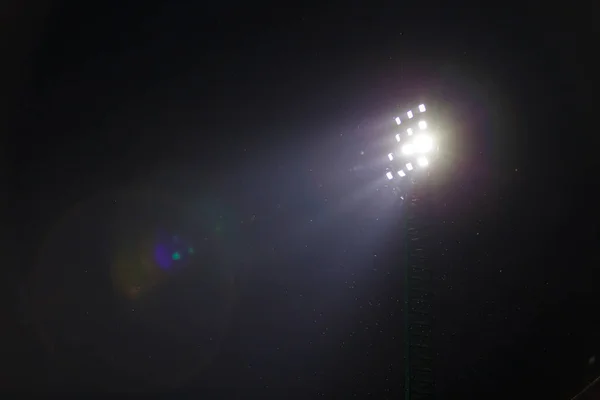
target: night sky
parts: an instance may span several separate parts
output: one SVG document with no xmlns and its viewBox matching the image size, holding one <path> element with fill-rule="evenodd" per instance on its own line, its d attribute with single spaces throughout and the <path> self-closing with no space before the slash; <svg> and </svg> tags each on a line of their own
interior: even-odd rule
<svg viewBox="0 0 600 400">
<path fill-rule="evenodd" d="M 410 181 L 386 180 L 387 156 L 398 128 L 393 119 L 424 102 L 429 120 L 438 127 L 439 153 L 428 169 L 431 182 L 419 225 L 427 227 L 421 239 L 434 274 L 433 300 L 436 394 L 439 399 L 570 398 L 600 373 L 600 301 L 597 296 L 599 219 L 597 128 L 593 120 L 592 15 L 584 10 L 526 4 L 456 5 L 412 2 L 347 2 L 293 3 L 145 1 L 42 2 L 7 5 L 3 25 L 3 98 L 1 157 L 3 291 L 0 389 L 8 391 L 55 393 L 159 392 L 228 398 L 404 398 L 404 308 L 407 230 L 407 203 L 400 198 Z"/>
</svg>

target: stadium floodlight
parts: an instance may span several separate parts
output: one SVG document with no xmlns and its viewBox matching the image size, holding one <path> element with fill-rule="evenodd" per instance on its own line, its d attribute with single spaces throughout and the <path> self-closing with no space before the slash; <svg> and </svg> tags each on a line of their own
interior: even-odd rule
<svg viewBox="0 0 600 400">
<path fill-rule="evenodd" d="M 408 143 L 404 145 L 403 145 L 401 149 L 402 153 L 406 155 L 410 155 L 414 153 L 414 146 L 412 143 Z"/>
<path fill-rule="evenodd" d="M 399 177 L 403 177 L 418 173 L 420 169 L 428 167 L 435 157 L 434 154 L 438 151 L 436 138 L 437 130 L 436 125 L 429 127 L 427 121 L 414 118 L 417 112 L 423 113 L 427 110 L 425 104 L 421 104 L 411 110 L 405 111 L 409 119 L 404 120 L 403 125 L 407 125 L 405 129 L 395 134 L 396 142 L 400 143 L 398 150 L 388 153 L 388 160 L 393 165 L 386 170 L 397 171 Z M 395 174 L 391 173 L 385 175 L 391 180 Z M 395 117 L 396 121 L 399 125 L 400 117 Z"/>
<path fill-rule="evenodd" d="M 432 398 L 435 392 L 434 384 L 433 363 L 431 355 L 432 318 L 429 310 L 432 302 L 430 294 L 433 270 L 423 261 L 423 248 L 427 245 L 427 241 L 417 241 L 421 226 L 420 215 L 426 215 L 428 203 L 420 200 L 427 195 L 428 182 L 433 173 L 428 167 L 436 162 L 438 149 L 439 121 L 428 117 L 432 110 L 426 110 L 425 103 L 405 110 L 407 117 L 403 121 L 403 129 L 394 133 L 399 148 L 388 155 L 390 166 L 385 170 L 388 183 L 397 185 L 393 190 L 403 202 L 407 202 L 404 212 L 406 216 L 404 220 L 407 227 L 406 250 L 408 261 L 406 265 L 405 316 L 405 339 L 410 355 L 406 357 L 405 398 Z M 427 111 L 427 118 L 431 126 L 420 117 Z M 396 122 L 400 126 L 400 117 L 395 117 Z M 397 171 L 397 176 L 389 171 Z"/>
<path fill-rule="evenodd" d="M 427 158 L 423 156 L 420 156 L 417 161 L 419 166 L 424 167 L 428 166 L 429 162 Z"/>
</svg>

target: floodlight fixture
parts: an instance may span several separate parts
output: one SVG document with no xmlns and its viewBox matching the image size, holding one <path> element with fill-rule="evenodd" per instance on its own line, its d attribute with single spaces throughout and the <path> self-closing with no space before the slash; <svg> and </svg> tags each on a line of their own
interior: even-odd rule
<svg viewBox="0 0 600 400">
<path fill-rule="evenodd" d="M 432 156 L 438 150 L 436 136 L 430 130 L 428 124 L 425 120 L 415 118 L 417 113 L 423 113 L 427 110 L 425 104 L 421 104 L 411 110 L 406 111 L 407 118 L 404 122 L 406 128 L 399 132 L 394 134 L 397 143 L 400 143 L 399 148 L 392 152 L 388 153 L 388 160 L 392 165 L 387 170 L 395 171 L 400 178 L 407 177 L 414 173 L 418 173 L 419 169 L 428 167 L 433 160 Z M 394 178 L 395 173 L 386 173 L 387 178 L 390 180 Z M 400 125 L 400 117 L 394 117 L 395 121 Z"/>
</svg>

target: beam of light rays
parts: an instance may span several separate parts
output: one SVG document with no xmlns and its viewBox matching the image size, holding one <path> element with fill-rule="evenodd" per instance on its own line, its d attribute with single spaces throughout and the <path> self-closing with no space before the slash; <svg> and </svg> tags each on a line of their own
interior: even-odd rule
<svg viewBox="0 0 600 400">
<path fill-rule="evenodd" d="M 378 156 L 395 140 L 383 134 L 387 126 L 384 117 L 361 121 L 352 132 L 332 135 L 291 152 L 278 149 L 277 154 L 287 154 L 275 168 L 264 160 L 257 159 L 242 168 L 244 176 L 243 185 L 231 190 L 231 194 L 246 199 L 242 203 L 247 212 L 238 222 L 249 248 L 244 264 L 270 263 L 288 266 L 293 258 L 315 253 L 314 244 L 321 242 L 334 242 L 333 237 L 339 237 L 331 247 L 331 252 L 341 254 L 343 250 L 352 246 L 341 232 L 348 229 L 358 229 L 372 223 L 381 226 L 363 238 L 360 247 L 364 249 L 371 245 L 376 246 L 376 237 L 384 236 L 388 230 L 389 221 L 396 219 L 398 215 L 390 217 L 390 211 L 400 200 L 398 192 L 377 176 L 387 163 Z M 318 264 L 326 268 L 333 268 L 324 259 L 322 263 L 307 263 L 313 269 Z M 246 267 L 244 272 L 250 274 L 253 267 Z"/>
<path fill-rule="evenodd" d="M 306 216 L 303 221 L 287 225 L 285 230 L 274 229 L 278 232 L 275 249 L 285 246 L 285 251 L 272 251 L 272 249 L 264 249 L 261 256 L 274 261 L 283 258 L 293 258 L 300 254 L 313 251 L 314 244 L 321 241 L 327 241 L 328 236 L 340 236 L 338 230 L 353 226 L 357 229 L 369 220 L 371 224 L 379 221 L 380 228 L 377 233 L 371 232 L 370 238 L 363 237 L 361 246 L 376 245 L 377 239 L 384 235 L 391 226 L 387 221 L 394 221 L 388 217 L 398 199 L 391 191 L 384 188 L 385 181 L 377 179 L 364 186 L 356 188 L 334 200 L 330 201 L 328 205 L 320 207 L 316 213 L 302 213 Z M 339 253 L 345 248 L 356 246 L 355 244 L 337 242 L 336 246 Z M 292 209 L 287 211 L 296 219 L 301 212 L 303 206 L 299 205 L 297 210 Z M 265 224 L 276 226 L 278 222 L 265 220 Z M 330 252 L 336 251 L 335 247 L 331 247 Z M 370 211 L 365 213 L 365 209 Z"/>
</svg>

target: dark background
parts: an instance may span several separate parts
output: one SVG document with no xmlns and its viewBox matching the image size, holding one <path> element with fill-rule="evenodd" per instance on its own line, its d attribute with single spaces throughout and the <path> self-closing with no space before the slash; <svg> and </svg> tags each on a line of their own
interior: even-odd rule
<svg viewBox="0 0 600 400">
<path fill-rule="evenodd" d="M 259 396 L 280 395 L 392 398 L 403 394 L 403 272 L 404 210 L 382 181 L 383 169 L 373 166 L 387 152 L 375 143 L 392 135 L 394 115 L 421 102 L 431 104 L 447 130 L 436 180 L 427 254 L 435 262 L 436 368 L 438 398 L 569 398 L 600 372 L 590 358 L 598 355 L 600 320 L 596 290 L 598 203 L 595 107 L 594 38 L 598 35 L 591 3 L 565 9 L 562 5 L 490 4 L 480 9 L 467 4 L 345 2 L 320 4 L 149 2 L 17 2 L 3 10 L 3 50 L 2 221 L 3 322 L 1 386 L 7 390 L 55 392 L 174 391 L 181 393 Z M 150 226 L 176 230 L 198 245 L 197 258 L 138 300 L 119 298 L 107 266 L 122 259 L 108 242 L 130 249 Z"/>
</svg>

